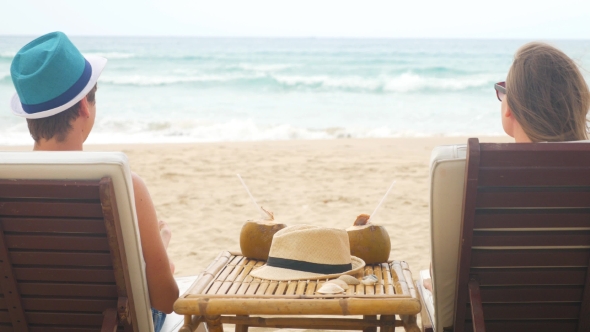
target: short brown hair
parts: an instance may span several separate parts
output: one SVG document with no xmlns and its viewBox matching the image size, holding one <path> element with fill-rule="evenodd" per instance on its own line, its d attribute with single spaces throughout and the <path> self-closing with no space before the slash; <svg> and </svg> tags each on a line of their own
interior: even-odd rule
<svg viewBox="0 0 590 332">
<path fill-rule="evenodd" d="M 50 140 L 55 136 L 58 142 L 62 142 L 65 140 L 68 133 L 71 128 L 71 122 L 79 117 L 79 111 L 81 100 L 74 105 L 66 110 L 52 116 L 46 118 L 36 119 L 27 119 L 29 131 L 33 139 L 37 142 L 42 139 Z M 87 95 L 86 98 L 89 103 L 94 104 L 95 102 L 95 95 L 97 88 L 96 84 Z"/>
<path fill-rule="evenodd" d="M 561 51 L 547 44 L 535 42 L 524 45 L 516 52 L 514 60 L 507 77 L 506 86 L 506 94 L 507 102 L 515 118 L 521 126 L 531 141 L 536 142 L 549 141 L 547 142 L 585 140 L 588 136 L 587 114 L 590 108 L 590 92 L 584 78 L 574 61 Z"/>
</svg>

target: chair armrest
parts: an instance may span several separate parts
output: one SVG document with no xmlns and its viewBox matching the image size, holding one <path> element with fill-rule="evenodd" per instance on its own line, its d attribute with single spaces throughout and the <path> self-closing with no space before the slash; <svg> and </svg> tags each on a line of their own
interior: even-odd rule
<svg viewBox="0 0 590 332">
<path fill-rule="evenodd" d="M 101 332 L 114 332 L 117 330 L 118 322 L 119 324 L 119 319 L 117 309 L 113 308 L 109 308 L 111 309 L 106 309 L 103 313 L 103 321 L 101 329 Z"/>
<path fill-rule="evenodd" d="M 416 280 L 415 282 L 415 286 L 418 291 L 421 303 L 421 310 L 420 314 L 421 320 L 420 330 L 423 332 L 433 332 L 432 322 L 429 314 L 427 310 L 423 294 L 423 285 L 419 284 L 420 280 Z"/>
<path fill-rule="evenodd" d="M 473 332 L 485 332 L 485 327 L 481 296 L 479 283 L 475 278 L 471 278 L 468 285 L 472 317 L 473 327 Z"/>
</svg>

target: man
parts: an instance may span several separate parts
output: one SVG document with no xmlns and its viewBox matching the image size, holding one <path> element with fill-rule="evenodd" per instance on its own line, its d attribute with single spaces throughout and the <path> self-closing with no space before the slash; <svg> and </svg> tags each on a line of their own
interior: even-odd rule
<svg viewBox="0 0 590 332">
<path fill-rule="evenodd" d="M 11 75 L 16 91 L 11 101 L 11 108 L 14 114 L 26 118 L 31 135 L 35 141 L 34 151 L 82 151 L 84 142 L 92 129 L 96 114 L 96 103 L 95 96 L 98 78 L 108 61 L 104 58 L 95 56 L 83 56 L 66 35 L 60 32 L 53 32 L 35 39 L 23 47 L 16 55 L 11 64 Z M 170 232 L 166 224 L 158 221 L 153 203 L 145 184 L 139 176 L 133 173 L 132 178 L 135 196 L 135 201 L 151 304 L 153 309 L 171 314 L 173 303 L 178 297 L 178 287 L 172 275 L 174 267 L 167 256 L 166 248 L 170 239 Z M 155 311 L 154 316 L 163 317 Z M 162 325 L 155 321 L 155 325 Z"/>
</svg>

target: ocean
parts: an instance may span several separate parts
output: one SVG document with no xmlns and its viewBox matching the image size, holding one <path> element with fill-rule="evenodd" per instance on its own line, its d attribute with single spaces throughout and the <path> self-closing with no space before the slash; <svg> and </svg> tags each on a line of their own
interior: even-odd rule
<svg viewBox="0 0 590 332">
<path fill-rule="evenodd" d="M 304 39 L 117 37 L 71 37 L 83 54 L 93 54 L 107 57 L 109 61 L 98 83 L 96 125 L 87 143 L 196 142 L 394 137 L 449 136 L 460 135 L 504 135 L 500 123 L 500 104 L 496 98 L 493 83 L 504 80 L 515 52 L 525 41 L 512 40 Z M 8 105 L 14 90 L 9 73 L 10 63 L 16 51 L 33 37 L 0 36 L 0 145 L 31 144 L 25 120 L 12 115 Z M 590 78 L 590 41 L 551 41 L 583 66 L 586 79 Z"/>
</svg>

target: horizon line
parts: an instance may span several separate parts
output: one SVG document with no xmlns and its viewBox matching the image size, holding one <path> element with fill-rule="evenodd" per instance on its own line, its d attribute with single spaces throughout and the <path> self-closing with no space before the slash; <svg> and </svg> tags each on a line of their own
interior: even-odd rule
<svg viewBox="0 0 590 332">
<path fill-rule="evenodd" d="M 192 38 L 215 39 L 344 39 L 357 40 L 361 39 L 384 40 L 474 40 L 520 41 L 527 40 L 581 41 L 590 41 L 590 37 L 586 38 L 556 38 L 530 37 L 508 38 L 486 37 L 399 37 L 373 37 L 367 36 L 363 37 L 347 36 L 218 36 L 196 35 L 126 35 L 74 34 L 68 34 L 69 37 L 114 38 Z M 34 34 L 8 34 L 0 33 L 1 37 L 29 37 L 42 36 L 43 34 L 38 35 Z"/>
</svg>

